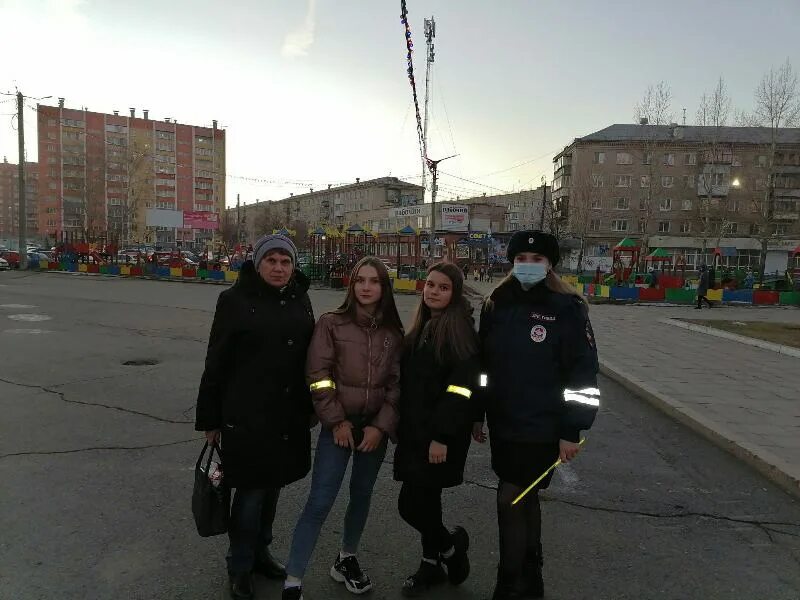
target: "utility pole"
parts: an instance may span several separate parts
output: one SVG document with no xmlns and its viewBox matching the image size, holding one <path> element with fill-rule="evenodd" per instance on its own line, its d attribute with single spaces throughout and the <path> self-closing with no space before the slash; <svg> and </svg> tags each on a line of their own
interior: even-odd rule
<svg viewBox="0 0 800 600">
<path fill-rule="evenodd" d="M 237 217 L 236 240 L 236 244 L 241 243 L 241 212 L 240 199 L 240 195 L 241 194 L 237 193 Z"/>
<path fill-rule="evenodd" d="M 545 213 L 547 205 L 547 188 L 546 179 L 543 175 L 541 179 L 543 189 L 542 212 L 541 212 L 539 229 L 542 231 L 544 230 Z"/>
<path fill-rule="evenodd" d="M 426 75 L 425 90 L 424 113 L 423 138 L 422 175 L 422 186 L 424 191 L 426 186 L 427 156 L 427 147 L 429 116 L 429 99 L 430 95 L 429 91 L 431 70 L 431 66 L 434 62 L 435 56 L 433 39 L 435 38 L 435 22 L 432 15 L 431 19 L 424 19 L 424 31 L 427 45 L 426 64 Z"/>
<path fill-rule="evenodd" d="M 19 225 L 18 229 L 19 237 L 18 256 L 19 254 L 19 270 L 27 269 L 27 227 L 25 171 L 24 119 L 24 98 L 22 93 L 17 91 L 18 125 L 19 158 L 18 171 L 18 213 Z"/>
<path fill-rule="evenodd" d="M 432 174 L 431 215 L 431 221 L 429 247 L 431 264 L 433 263 L 434 255 L 436 224 L 436 200 L 437 188 L 438 164 L 443 161 L 458 155 L 453 155 L 451 156 L 436 160 L 427 159 L 427 165 L 430 169 Z"/>
</svg>

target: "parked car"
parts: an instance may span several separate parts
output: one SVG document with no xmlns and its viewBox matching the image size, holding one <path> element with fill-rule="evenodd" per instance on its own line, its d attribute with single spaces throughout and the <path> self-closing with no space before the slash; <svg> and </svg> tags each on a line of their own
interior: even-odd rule
<svg viewBox="0 0 800 600">
<path fill-rule="evenodd" d="M 3 258 L 0 258 L 0 271 L 9 270 L 10 268 L 8 261 Z"/>
<path fill-rule="evenodd" d="M 0 253 L 0 257 L 7 261 L 9 268 L 15 269 L 19 268 L 19 253 L 15 251 L 4 251 Z"/>
</svg>

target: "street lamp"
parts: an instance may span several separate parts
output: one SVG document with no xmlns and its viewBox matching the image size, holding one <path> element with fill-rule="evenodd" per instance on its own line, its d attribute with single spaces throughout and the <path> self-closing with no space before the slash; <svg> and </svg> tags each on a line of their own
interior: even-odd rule
<svg viewBox="0 0 800 600">
<path fill-rule="evenodd" d="M 741 183 L 739 179 L 738 178 L 734 178 L 731 183 L 732 187 L 737 188 L 737 189 L 741 187 Z"/>
</svg>

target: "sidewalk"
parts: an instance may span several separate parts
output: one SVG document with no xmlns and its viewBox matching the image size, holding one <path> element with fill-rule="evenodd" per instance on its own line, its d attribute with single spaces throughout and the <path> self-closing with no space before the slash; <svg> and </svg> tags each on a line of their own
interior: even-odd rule
<svg viewBox="0 0 800 600">
<path fill-rule="evenodd" d="M 636 394 L 743 460 L 792 493 L 800 497 L 800 358 L 786 355 L 658 322 L 664 318 L 696 318 L 742 320 L 761 320 L 800 323 L 800 311 L 774 308 L 740 308 L 722 307 L 710 310 L 696 311 L 689 307 L 591 305 L 590 314 L 600 353 L 601 371 Z M 467 286 L 480 295 L 488 294 L 493 286 L 469 281 Z"/>
</svg>

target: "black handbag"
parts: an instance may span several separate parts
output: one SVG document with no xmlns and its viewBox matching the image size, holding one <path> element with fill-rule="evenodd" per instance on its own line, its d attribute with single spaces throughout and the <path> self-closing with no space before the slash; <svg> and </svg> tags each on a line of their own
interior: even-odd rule
<svg viewBox="0 0 800 600">
<path fill-rule="evenodd" d="M 213 456 L 215 451 L 220 459 L 220 465 L 222 458 L 221 450 L 216 442 L 212 446 L 204 466 L 203 459 L 209 446 L 207 441 L 196 463 L 192 502 L 192 510 L 198 533 L 202 537 L 208 537 L 227 533 L 230 511 L 230 489 L 223 476 L 221 481 L 215 486 L 209 477 Z"/>
</svg>

